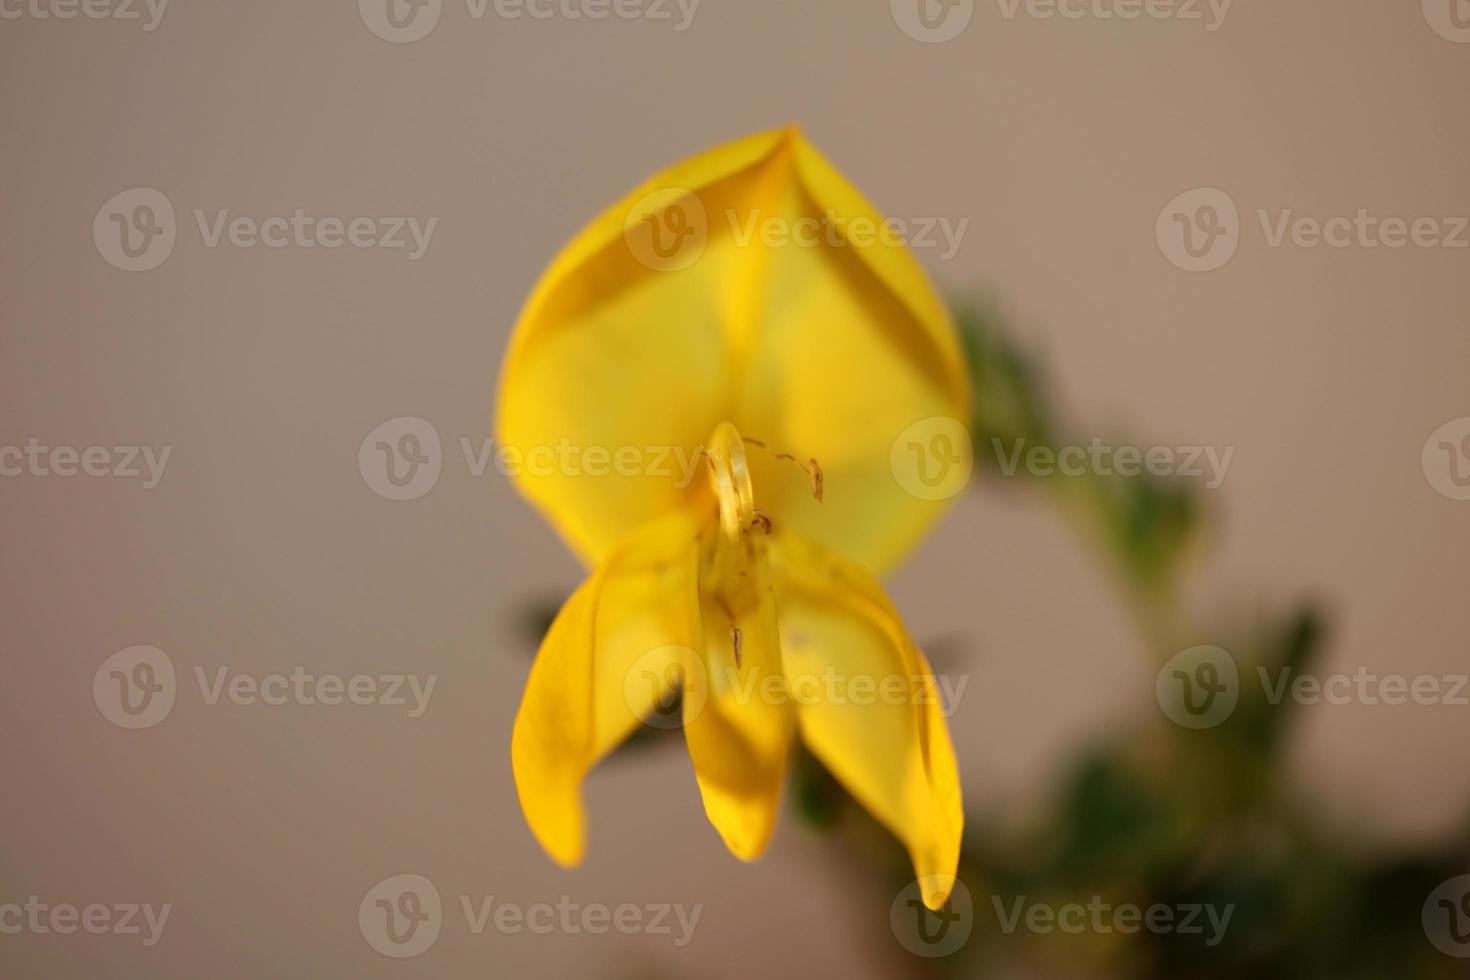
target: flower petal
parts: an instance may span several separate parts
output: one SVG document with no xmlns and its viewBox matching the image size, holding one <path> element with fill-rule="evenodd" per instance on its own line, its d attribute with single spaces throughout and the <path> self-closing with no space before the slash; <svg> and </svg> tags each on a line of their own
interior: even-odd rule
<svg viewBox="0 0 1470 980">
<path fill-rule="evenodd" d="M 791 534 L 772 538 L 772 565 L 779 599 L 782 655 L 803 738 L 814 754 L 871 813 L 906 844 L 920 882 L 952 882 L 958 862 L 963 822 L 959 777 L 947 726 L 939 707 L 933 673 L 880 586 L 859 566 Z M 949 890 L 934 883 L 923 898 L 932 909 L 942 905 Z"/>
<path fill-rule="evenodd" d="M 687 268 L 663 268 L 635 248 L 638 240 L 625 235 L 625 225 L 645 212 L 656 221 L 672 213 L 707 216 L 733 206 L 746 192 L 746 174 L 778 144 L 781 133 L 763 133 L 711 150 L 655 176 L 609 208 L 562 250 L 534 289 L 518 321 L 501 372 L 497 428 L 499 444 L 517 460 L 513 478 L 588 564 L 594 564 L 629 530 L 686 502 L 696 447 L 727 414 L 734 369 L 724 328 L 735 248 L 723 222 L 705 221 L 687 247 L 701 250 Z M 637 463 L 594 477 L 553 454 L 563 445 L 570 451 L 633 449 L 639 453 Z"/>
<path fill-rule="evenodd" d="M 704 628 L 702 690 L 684 697 L 686 739 L 706 812 L 732 853 L 743 860 L 752 861 L 763 853 L 774 830 L 794 726 L 792 709 L 785 697 L 774 596 L 764 534 L 752 531 L 730 542 L 711 529 L 704 542 L 700 592 Z"/>
<path fill-rule="evenodd" d="M 695 526 L 686 515 L 677 514 L 638 529 L 619 545 L 564 605 L 543 641 L 531 671 L 512 735 L 512 762 L 523 813 L 536 838 L 553 858 L 567 866 L 580 862 L 585 848 L 585 815 L 580 789 L 583 776 L 646 718 L 692 660 L 697 631 Z"/>
<path fill-rule="evenodd" d="M 520 317 L 502 372 L 497 434 L 503 447 L 524 456 L 515 479 L 586 561 L 595 562 L 623 534 L 697 492 L 686 484 L 694 449 L 716 423 L 725 419 L 777 451 L 818 459 L 827 476 L 827 503 L 812 501 L 802 474 L 783 463 L 752 457 L 764 508 L 785 522 L 876 571 L 897 562 L 945 505 L 904 493 L 890 469 L 890 449 L 907 427 L 934 416 L 966 419 L 970 392 L 959 344 L 948 316 L 917 263 L 868 202 L 794 129 L 754 135 L 707 152 L 661 173 L 617 203 L 572 241 L 549 268 Z M 564 445 L 571 451 L 638 449 L 645 464 L 639 471 L 592 476 L 557 451 Z M 666 264 L 648 248 L 662 231 L 671 243 L 686 242 Z"/>
<path fill-rule="evenodd" d="M 756 313 L 760 339 L 743 374 L 734 421 L 743 433 L 761 438 L 775 451 L 818 460 L 826 478 L 824 501 L 815 501 L 800 473 L 752 454 L 753 475 L 763 504 L 781 523 L 879 573 L 900 562 L 949 501 L 921 499 L 905 491 L 890 463 L 892 446 L 912 426 L 933 418 L 967 420 L 970 400 L 968 375 L 954 325 L 908 247 L 886 231 L 883 217 L 809 142 L 796 139 L 784 164 L 787 176 L 754 211 L 803 236 L 816 224 L 823 243 L 817 247 L 790 244 L 769 250 Z"/>
</svg>

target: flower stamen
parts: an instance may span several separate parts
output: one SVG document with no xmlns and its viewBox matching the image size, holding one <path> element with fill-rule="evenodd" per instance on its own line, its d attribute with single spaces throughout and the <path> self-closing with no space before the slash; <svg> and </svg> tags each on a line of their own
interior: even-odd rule
<svg viewBox="0 0 1470 980">
<path fill-rule="evenodd" d="M 764 441 L 750 437 L 742 437 L 742 441 L 747 444 L 752 445 L 765 451 L 774 458 L 781 461 L 788 461 L 796 465 L 808 474 L 811 484 L 811 491 L 814 497 L 819 503 L 823 501 L 824 485 L 823 472 L 816 458 L 810 458 L 805 462 L 790 453 L 779 453 L 772 451 Z"/>
</svg>

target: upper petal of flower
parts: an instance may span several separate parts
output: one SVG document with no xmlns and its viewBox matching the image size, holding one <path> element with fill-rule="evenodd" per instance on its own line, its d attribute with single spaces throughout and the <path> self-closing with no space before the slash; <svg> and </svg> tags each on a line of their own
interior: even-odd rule
<svg viewBox="0 0 1470 980">
<path fill-rule="evenodd" d="M 755 456 L 751 461 L 769 514 L 876 571 L 900 559 L 944 505 L 905 494 L 889 469 L 890 448 L 903 429 L 929 416 L 965 417 L 970 396 L 959 344 L 945 309 L 912 256 L 863 197 L 794 128 L 757 134 L 703 153 L 650 179 L 584 229 L 553 262 L 525 305 L 502 370 L 497 432 L 502 446 L 521 455 L 517 482 L 587 562 L 596 562 L 626 531 L 679 504 L 699 488 L 684 485 L 696 445 L 723 419 L 779 451 L 819 460 L 827 476 L 827 501 L 819 506 L 791 468 Z M 634 464 L 591 476 L 584 459 L 567 466 L 559 448 L 633 453 Z"/>
</svg>

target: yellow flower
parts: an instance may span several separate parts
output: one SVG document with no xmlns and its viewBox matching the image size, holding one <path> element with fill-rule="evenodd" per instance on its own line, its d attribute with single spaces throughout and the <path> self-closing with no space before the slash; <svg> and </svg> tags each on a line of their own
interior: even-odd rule
<svg viewBox="0 0 1470 980">
<path fill-rule="evenodd" d="M 966 417 L 970 393 L 957 338 L 943 306 L 907 249 L 861 195 L 794 128 L 749 136 L 674 165 L 614 205 L 563 248 L 534 290 L 515 329 L 500 381 L 497 436 L 519 486 L 593 570 L 550 627 L 531 671 L 511 743 L 521 807 L 538 842 L 560 863 L 577 864 L 585 847 L 584 775 L 679 689 L 683 728 L 707 815 L 734 854 L 750 861 L 762 854 L 773 830 L 790 743 L 796 732 L 851 793 L 906 844 L 931 908 L 945 901 L 958 861 L 962 816 L 957 766 L 928 665 L 875 578 L 903 557 L 945 505 L 904 489 L 889 458 L 901 433 L 924 420 Z"/>
</svg>

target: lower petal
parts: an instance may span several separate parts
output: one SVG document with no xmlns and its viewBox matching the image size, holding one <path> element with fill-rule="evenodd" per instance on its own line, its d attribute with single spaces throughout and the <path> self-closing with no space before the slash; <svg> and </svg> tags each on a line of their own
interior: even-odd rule
<svg viewBox="0 0 1470 980">
<path fill-rule="evenodd" d="M 566 866 L 580 862 L 585 848 L 585 815 L 580 786 L 587 772 L 631 733 L 655 709 L 693 659 L 698 619 L 695 586 L 695 528 L 682 514 L 645 525 L 628 535 L 564 605 L 545 637 L 529 676 L 512 735 L 512 763 L 523 813 L 538 841 L 553 858 Z"/>
<path fill-rule="evenodd" d="M 707 529 L 701 541 L 699 589 L 703 629 L 701 690 L 685 697 L 685 734 L 707 814 L 735 856 L 751 861 L 764 852 L 774 829 L 794 725 L 791 708 L 785 697 L 774 592 L 764 527 L 756 518 L 742 439 L 732 426 L 721 425 L 709 440 L 707 451 L 721 519 Z"/>
<path fill-rule="evenodd" d="M 963 824 L 959 776 L 949 733 L 939 705 L 932 671 L 881 587 L 859 566 L 788 532 L 772 538 L 772 564 L 780 605 L 781 650 L 803 738 L 814 754 L 871 813 L 905 843 L 924 889 L 925 904 L 937 909 L 947 897 L 957 868 Z"/>
<path fill-rule="evenodd" d="M 794 725 L 791 709 L 785 700 L 774 603 L 768 595 L 758 606 L 732 614 L 717 601 L 706 596 L 702 604 L 705 638 L 702 647 L 705 685 L 701 696 L 685 695 L 685 735 L 706 812 L 732 853 L 748 862 L 762 855 L 774 831 Z M 738 665 L 733 654 L 738 642 L 741 652 Z"/>
</svg>

